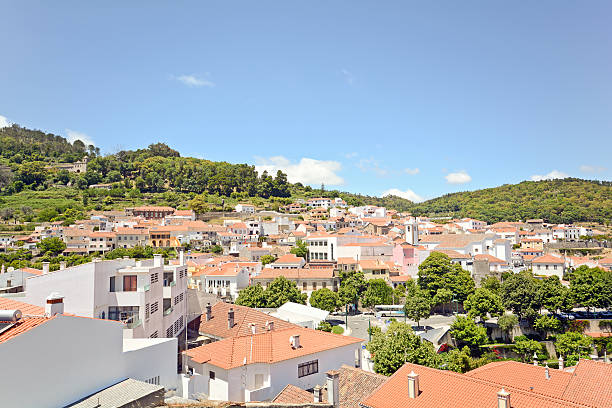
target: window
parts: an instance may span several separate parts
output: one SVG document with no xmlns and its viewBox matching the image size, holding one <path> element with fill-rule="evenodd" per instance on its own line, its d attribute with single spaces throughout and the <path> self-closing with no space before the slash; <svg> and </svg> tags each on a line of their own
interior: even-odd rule
<svg viewBox="0 0 612 408">
<path fill-rule="evenodd" d="M 114 292 L 116 291 L 115 286 L 115 277 L 113 276 L 111 277 L 110 278 L 110 285 L 109 290 L 110 292 Z"/>
<path fill-rule="evenodd" d="M 213 371 L 209 371 L 209 379 L 211 380 L 215 380 L 215 372 Z"/>
<path fill-rule="evenodd" d="M 318 283 L 314 282 L 313 281 L 312 286 L 313 291 L 316 291 L 317 289 L 317 284 Z"/>
<path fill-rule="evenodd" d="M 159 310 L 159 302 L 157 301 L 152 304 L 151 305 L 151 309 L 150 313 L 153 314 Z"/>
<path fill-rule="evenodd" d="M 135 275 L 127 275 L 123 277 L 123 291 L 137 291 L 137 276 Z"/>
<path fill-rule="evenodd" d="M 145 306 L 145 317 L 147 320 L 150 316 L 150 305 L 148 302 Z"/>
<path fill-rule="evenodd" d="M 254 385 L 255 389 L 258 389 L 263 387 L 264 374 L 255 374 L 255 383 Z"/>
<path fill-rule="evenodd" d="M 159 278 L 159 273 L 154 273 L 152 274 L 151 275 L 151 284 L 156 283 L 158 282 Z"/>
<path fill-rule="evenodd" d="M 327 287 L 327 283 L 326 282 L 322 282 L 322 288 L 326 288 Z"/>
<path fill-rule="evenodd" d="M 149 337 L 152 338 L 158 338 L 158 331 L 156 331 L 152 333 Z"/>
<path fill-rule="evenodd" d="M 309 362 L 298 364 L 298 378 L 299 378 L 313 374 L 318 373 L 318 360 L 314 360 Z"/>
</svg>

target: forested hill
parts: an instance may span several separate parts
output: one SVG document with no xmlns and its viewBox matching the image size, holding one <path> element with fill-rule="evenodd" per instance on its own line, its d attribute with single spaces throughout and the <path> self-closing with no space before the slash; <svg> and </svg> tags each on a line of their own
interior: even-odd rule
<svg viewBox="0 0 612 408">
<path fill-rule="evenodd" d="M 351 205 L 373 204 L 382 205 L 402 211 L 410 208 L 412 202 L 398 197 L 381 198 L 313 188 L 299 184 L 288 183 L 286 174 L 279 171 L 275 174 L 258 174 L 253 165 L 214 161 L 181 156 L 177 151 L 162 143 L 151 144 L 147 149 L 123 151 L 110 155 L 102 156 L 94 145 L 87 146 L 79 140 L 70 143 L 63 137 L 14 125 L 0 129 L 0 189 L 4 196 L 18 194 L 24 191 L 39 192 L 54 189 L 54 198 L 61 194 L 57 188 L 69 187 L 65 195 L 86 196 L 83 210 L 93 208 L 118 208 L 121 204 L 130 205 L 128 201 L 137 202 L 166 203 L 172 205 L 186 206 L 196 195 L 211 208 L 221 203 L 224 196 L 228 205 L 238 201 L 251 201 L 272 209 L 290 203 L 296 198 L 305 198 L 323 195 L 330 197 L 341 197 Z M 66 170 L 49 169 L 44 167 L 54 163 L 72 163 L 86 156 L 88 160 L 86 173 L 71 173 Z M 113 190 L 91 191 L 89 185 L 113 183 Z M 97 196 L 104 194 L 111 197 L 96 204 Z"/>
<path fill-rule="evenodd" d="M 249 201 L 262 208 L 276 209 L 297 199 L 319 196 L 341 197 L 350 205 L 377 205 L 401 211 L 409 211 L 416 215 L 463 217 L 477 218 L 489 222 L 537 218 L 556 223 L 568 223 L 580 221 L 612 222 L 612 183 L 573 179 L 527 182 L 468 192 L 450 194 L 418 204 L 393 196 L 381 198 L 330 190 L 316 189 L 297 183 L 288 183 L 286 174 L 279 171 L 275 174 L 258 174 L 252 165 L 212 161 L 182 156 L 164 143 L 152 144 L 144 149 L 123 151 L 103 157 L 94 145 L 87 146 L 79 140 L 70 143 L 63 137 L 14 125 L 0 129 L 0 208 L 9 208 L 18 213 L 29 212 L 28 208 L 61 217 L 69 207 L 82 212 L 87 210 L 115 209 L 144 203 L 194 208 L 200 210 L 219 209 L 223 202 L 228 207 L 240 201 Z M 87 172 L 78 174 L 62 170 L 45 168 L 50 164 L 74 162 L 88 157 Z M 112 190 L 101 190 L 88 188 L 91 184 L 112 183 Z M 40 220 L 54 218 L 38 216 Z M 22 211 L 16 207 L 26 206 Z"/>
<path fill-rule="evenodd" d="M 517 184 L 466 192 L 449 194 L 412 206 L 412 214 L 435 216 L 472 217 L 491 223 L 505 220 L 520 220 L 540 218 L 552 223 L 570 223 L 580 221 L 591 221 L 603 223 L 612 221 L 612 182 L 591 181 L 571 178 L 540 181 L 525 181 Z"/>
</svg>

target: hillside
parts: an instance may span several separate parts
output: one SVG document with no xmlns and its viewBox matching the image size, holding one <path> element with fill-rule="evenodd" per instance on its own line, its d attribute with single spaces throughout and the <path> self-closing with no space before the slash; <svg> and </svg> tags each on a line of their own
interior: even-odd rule
<svg viewBox="0 0 612 408">
<path fill-rule="evenodd" d="M 402 210 L 408 210 L 413 203 L 398 197 L 381 198 L 336 191 L 326 191 L 288 182 L 286 174 L 279 171 L 275 175 L 258 174 L 252 165 L 212 161 L 182 156 L 164 143 L 151 144 L 147 149 L 122 151 L 111 155 L 101 156 L 98 148 L 77 141 L 70 143 L 63 137 L 14 125 L 0 130 L 0 208 L 6 209 L 0 216 L 7 219 L 15 214 L 19 219 L 44 221 L 62 218 L 68 208 L 76 210 L 77 214 L 69 213 L 68 218 L 77 217 L 87 210 L 108 210 L 143 204 L 170 205 L 179 208 L 193 207 L 200 211 L 221 209 L 222 203 L 227 208 L 240 201 L 249 201 L 262 208 L 274 209 L 292 202 L 296 199 L 320 196 L 341 197 L 351 205 L 374 204 Z M 59 163 L 73 163 L 86 157 L 88 161 L 86 173 L 75 173 L 62 169 L 50 169 L 45 167 Z M 106 190 L 88 188 L 94 184 L 112 184 L 112 189 Z"/>
<path fill-rule="evenodd" d="M 483 220 L 491 223 L 504 220 L 521 220 L 539 218 L 552 223 L 569 223 L 581 221 L 608 223 L 612 221 L 612 182 L 591 181 L 571 178 L 533 182 L 527 181 L 512 185 L 503 185 L 498 187 L 450 194 L 414 205 L 412 209 L 413 214 L 435 216 L 469 217 Z"/>
</svg>

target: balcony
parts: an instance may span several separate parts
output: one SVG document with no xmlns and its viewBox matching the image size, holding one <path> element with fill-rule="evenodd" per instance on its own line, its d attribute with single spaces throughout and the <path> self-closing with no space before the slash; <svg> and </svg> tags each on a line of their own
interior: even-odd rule
<svg viewBox="0 0 612 408">
<path fill-rule="evenodd" d="M 173 307 L 169 307 L 168 309 L 164 310 L 164 316 L 166 316 L 172 313 L 173 311 Z"/>
<path fill-rule="evenodd" d="M 135 318 L 133 321 L 126 323 L 126 328 L 131 329 L 133 329 L 140 326 L 142 323 L 142 322 L 139 318 Z"/>
</svg>

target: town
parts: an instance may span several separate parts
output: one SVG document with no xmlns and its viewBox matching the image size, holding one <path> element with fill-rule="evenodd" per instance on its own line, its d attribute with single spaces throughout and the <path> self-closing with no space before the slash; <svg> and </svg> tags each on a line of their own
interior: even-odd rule
<svg viewBox="0 0 612 408">
<path fill-rule="evenodd" d="M 41 223 L 31 234 L 3 236 L 0 281 L 0 356 L 10 370 L 2 370 L 3 403 L 9 406 L 87 406 L 101 400 L 136 401 L 143 406 L 219 401 L 238 403 L 269 401 L 281 406 L 370 407 L 410 406 L 412 398 L 422 406 L 436 406 L 438 400 L 469 399 L 477 406 L 532 407 L 542 403 L 552 406 L 609 407 L 612 399 L 609 381 L 612 371 L 607 351 L 612 351 L 612 256 L 609 241 L 595 238 L 610 235 L 606 225 L 560 225 L 534 219 L 488 223 L 474 219 L 429 219 L 371 205 L 352 207 L 339 198 L 314 197 L 282 207 L 279 212 L 262 210 L 245 201 L 216 219 L 189 209 L 147 205 L 116 211 L 97 211 L 69 225 L 62 221 Z M 41 268 L 9 263 L 11 253 Z M 62 382 L 48 381 L 61 374 Z"/>
</svg>

